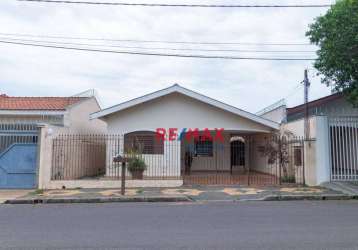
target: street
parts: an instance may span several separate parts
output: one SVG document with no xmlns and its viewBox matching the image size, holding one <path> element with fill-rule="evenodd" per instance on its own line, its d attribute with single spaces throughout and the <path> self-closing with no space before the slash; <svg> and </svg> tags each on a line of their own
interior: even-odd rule
<svg viewBox="0 0 358 250">
<path fill-rule="evenodd" d="M 47 248 L 68 249 L 215 249 L 358 249 L 358 201 L 295 201 L 281 202 L 242 202 L 192 203 L 126 203 L 92 204 L 44 205 L 0 205 L 0 248 L 20 248 L 43 249 Z"/>
</svg>

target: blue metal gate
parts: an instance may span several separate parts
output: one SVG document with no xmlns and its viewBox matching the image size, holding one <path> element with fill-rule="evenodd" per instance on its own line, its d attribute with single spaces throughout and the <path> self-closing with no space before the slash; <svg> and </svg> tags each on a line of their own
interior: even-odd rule
<svg viewBox="0 0 358 250">
<path fill-rule="evenodd" d="M 0 188 L 16 188 L 20 189 L 31 188 L 35 188 L 37 184 L 36 178 L 37 174 L 37 142 L 38 138 L 36 125 L 32 124 L 0 124 Z"/>
</svg>

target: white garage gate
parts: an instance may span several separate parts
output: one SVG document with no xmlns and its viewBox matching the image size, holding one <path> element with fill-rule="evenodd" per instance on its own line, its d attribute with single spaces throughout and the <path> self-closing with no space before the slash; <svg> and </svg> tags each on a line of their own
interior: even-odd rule
<svg viewBox="0 0 358 250">
<path fill-rule="evenodd" d="M 329 127 L 330 149 L 331 175 L 331 181 L 358 181 L 358 116 L 341 116 L 339 117 L 329 117 Z"/>
</svg>

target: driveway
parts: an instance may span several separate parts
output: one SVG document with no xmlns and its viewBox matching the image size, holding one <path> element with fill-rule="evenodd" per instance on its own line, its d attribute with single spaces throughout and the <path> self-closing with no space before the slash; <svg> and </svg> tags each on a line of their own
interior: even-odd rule
<svg viewBox="0 0 358 250">
<path fill-rule="evenodd" d="M 30 190 L 4 190 L 0 189 L 0 204 L 4 203 L 6 200 L 10 200 L 25 196 L 26 195 L 32 191 Z"/>
<path fill-rule="evenodd" d="M 0 248 L 63 249 L 276 249 L 357 249 L 358 243 L 358 201 L 317 201 L 263 202 L 207 202 L 185 203 L 128 203 L 45 205 L 0 205 L 0 225 L 7 225 L 0 228 Z"/>
</svg>

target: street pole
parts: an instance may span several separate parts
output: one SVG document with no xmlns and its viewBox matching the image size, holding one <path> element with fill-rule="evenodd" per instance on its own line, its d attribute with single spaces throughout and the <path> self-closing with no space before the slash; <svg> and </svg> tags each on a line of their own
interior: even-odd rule
<svg viewBox="0 0 358 250">
<path fill-rule="evenodd" d="M 308 77 L 308 71 L 309 70 L 305 69 L 304 74 L 304 138 L 306 141 L 309 140 L 310 136 L 310 130 L 309 115 L 309 111 L 308 98 L 310 83 Z"/>
</svg>

